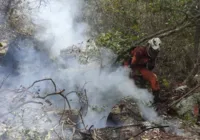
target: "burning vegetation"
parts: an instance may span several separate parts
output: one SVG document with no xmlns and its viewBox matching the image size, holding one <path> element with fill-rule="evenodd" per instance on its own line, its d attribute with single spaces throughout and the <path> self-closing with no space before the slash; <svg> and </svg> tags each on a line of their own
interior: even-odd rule
<svg viewBox="0 0 200 140">
<path fill-rule="evenodd" d="M 1 79 L 0 86 L 0 139 L 5 140 L 21 139 L 68 140 L 147 140 L 151 139 L 190 140 L 200 139 L 200 112 L 199 57 L 199 47 L 200 43 L 199 30 L 199 1 L 184 0 L 178 1 L 163 1 L 155 0 L 150 2 L 131 0 L 101 0 L 97 1 L 65 0 L 56 1 L 52 0 L 0 0 L 0 75 Z M 145 70 L 138 67 L 137 62 L 142 60 L 146 61 Z M 150 64 L 149 61 L 150 57 L 157 58 Z M 135 68 L 142 74 L 134 75 Z M 138 52 L 133 48 L 143 46 Z M 144 46 L 147 46 L 147 50 L 143 50 Z M 124 61 L 128 67 L 123 66 Z M 154 101 L 157 96 L 158 102 Z"/>
</svg>

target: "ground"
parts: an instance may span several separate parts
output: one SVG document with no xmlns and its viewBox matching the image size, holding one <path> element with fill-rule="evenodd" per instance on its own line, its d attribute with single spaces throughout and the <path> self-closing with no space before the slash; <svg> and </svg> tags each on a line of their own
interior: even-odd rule
<svg viewBox="0 0 200 140">
<path fill-rule="evenodd" d="M 80 134 L 82 134 L 82 139 L 88 139 L 90 138 L 96 140 L 102 140 L 106 139 L 113 140 L 151 140 L 149 139 L 158 140 L 162 139 L 165 140 L 195 140 L 200 139 L 200 126 L 194 124 L 192 125 L 188 122 L 181 119 L 177 117 L 171 116 L 168 114 L 163 115 L 163 119 L 169 124 L 169 130 L 168 128 L 161 125 L 155 125 L 143 119 L 138 111 L 139 111 L 136 105 L 133 101 L 129 100 L 130 101 L 124 101 L 124 100 L 114 107 L 112 111 L 108 117 L 107 127 L 100 129 L 92 129 L 89 131 L 84 131 Z M 175 126 L 170 126 L 170 124 L 172 124 Z"/>
</svg>

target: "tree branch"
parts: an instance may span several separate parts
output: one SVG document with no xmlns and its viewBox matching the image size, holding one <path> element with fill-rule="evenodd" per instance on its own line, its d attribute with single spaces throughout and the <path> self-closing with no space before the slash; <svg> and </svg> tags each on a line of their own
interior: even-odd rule
<svg viewBox="0 0 200 140">
<path fill-rule="evenodd" d="M 71 106 L 69 102 L 69 101 L 66 96 L 62 94 L 65 90 L 65 89 L 62 90 L 58 92 L 55 92 L 47 95 L 43 97 L 42 97 L 39 96 L 35 98 L 39 98 L 43 99 L 47 98 L 49 96 L 58 95 L 62 96 L 66 101 L 70 110 L 71 110 Z M 71 93 L 71 92 L 70 91 L 70 93 Z"/>
<path fill-rule="evenodd" d="M 87 131 L 87 129 L 83 119 L 81 111 L 82 109 L 82 107 L 79 111 L 79 115 L 80 117 L 85 130 Z"/>
<path fill-rule="evenodd" d="M 122 59 L 124 55 L 129 52 L 137 45 L 139 45 L 144 42 L 154 37 L 156 37 L 163 38 L 173 34 L 174 33 L 176 33 L 182 31 L 184 29 L 193 25 L 191 22 L 186 22 L 182 24 L 169 29 L 166 29 L 162 30 L 150 35 L 143 38 L 133 43 L 132 42 L 132 47 L 125 49 L 124 50 L 117 58 L 115 62 L 113 63 L 115 63 L 121 59 L 121 57 Z"/>
<path fill-rule="evenodd" d="M 1 89 L 4 83 L 8 78 L 11 74 L 8 74 L 2 81 L 0 85 L 0 87 Z"/>
<path fill-rule="evenodd" d="M 65 90 L 64 89 L 62 90 L 61 91 L 48 94 L 47 95 L 42 97 L 41 96 L 35 97 L 38 98 L 44 99 L 47 98 L 49 96 L 57 95 L 63 93 Z"/>
<path fill-rule="evenodd" d="M 167 107 L 169 108 L 181 101 L 182 99 L 193 93 L 193 91 L 200 87 L 200 84 L 198 85 L 185 94 L 175 101 L 173 101 L 175 102 L 171 104 Z"/>
<path fill-rule="evenodd" d="M 139 133 L 134 136 L 135 137 L 139 136 L 140 134 L 144 133 L 144 132 L 152 129 L 161 128 L 170 127 L 168 126 L 157 126 L 153 127 L 147 128 L 143 130 Z"/>
<path fill-rule="evenodd" d="M 50 78 L 46 78 L 44 79 L 38 80 L 34 82 L 33 83 L 32 85 L 27 88 L 28 89 L 34 86 L 34 84 L 38 83 L 39 82 L 49 80 L 53 83 L 55 90 L 56 93 L 57 89 L 55 82 Z"/>
</svg>

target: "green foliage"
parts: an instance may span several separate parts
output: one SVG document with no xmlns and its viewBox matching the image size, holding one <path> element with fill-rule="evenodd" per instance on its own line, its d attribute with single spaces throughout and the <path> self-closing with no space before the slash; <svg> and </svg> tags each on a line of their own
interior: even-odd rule
<svg viewBox="0 0 200 140">
<path fill-rule="evenodd" d="M 164 78 L 162 80 L 162 84 L 165 88 L 169 88 L 170 85 L 168 80 Z"/>
<path fill-rule="evenodd" d="M 115 31 L 117 32 L 109 32 L 100 34 L 96 41 L 98 46 L 106 47 L 112 49 L 115 53 L 119 54 L 118 53 L 122 51 L 124 43 L 125 44 L 127 40 L 128 39 L 123 38 L 123 36 L 121 32 Z"/>
<path fill-rule="evenodd" d="M 146 36 L 154 34 L 156 32 L 169 28 L 171 28 L 181 23 L 186 17 L 186 13 L 190 13 L 191 5 L 192 0 L 181 0 L 177 1 L 171 0 L 153 0 L 149 1 L 139 0 L 100 0 L 93 3 L 94 8 L 90 17 L 89 15 L 88 21 L 91 25 L 92 30 L 98 33 L 94 34 L 96 38 L 97 46 L 101 46 L 109 48 L 113 50 L 116 54 L 120 54 L 124 49 L 131 46 L 136 41 Z M 178 80 L 182 81 L 185 79 L 192 68 L 191 49 L 193 49 L 193 29 L 189 28 L 178 34 L 174 34 L 168 37 L 162 39 L 163 44 L 157 65 L 156 70 L 157 75 L 163 77 L 168 80 L 161 81 L 167 88 L 173 80 Z M 128 55 L 128 51 L 124 57 L 125 59 Z M 87 4 L 91 6 L 92 3 Z"/>
<path fill-rule="evenodd" d="M 131 47 L 132 43 L 138 39 L 139 37 L 140 36 L 132 35 L 124 35 L 122 32 L 118 31 L 110 31 L 108 32 L 99 34 L 99 35 L 96 39 L 97 46 L 109 48 L 110 49 L 117 54 L 120 54 L 124 49 L 129 48 Z M 135 29 L 138 27 L 136 25 L 132 27 Z M 128 57 L 128 54 L 127 55 Z"/>
</svg>

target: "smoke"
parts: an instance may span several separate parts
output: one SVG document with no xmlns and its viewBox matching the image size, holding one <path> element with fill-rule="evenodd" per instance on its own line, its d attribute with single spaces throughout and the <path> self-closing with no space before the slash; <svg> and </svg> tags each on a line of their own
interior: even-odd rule
<svg viewBox="0 0 200 140">
<path fill-rule="evenodd" d="M 117 69 L 116 71 L 110 72 L 109 68 L 113 58 L 109 56 L 114 56 L 110 50 L 103 50 L 100 56 L 101 61 L 101 65 L 106 65 L 102 63 L 106 63 L 108 68 L 104 70 L 100 69 L 100 64 L 96 61 L 91 62 L 85 65 L 81 65 L 77 59 L 71 58 L 65 59 L 64 62 L 69 68 L 60 71 L 63 77 L 55 76 L 58 74 L 53 74 L 56 79 L 58 78 L 63 80 L 68 86 L 69 91 L 73 89 L 78 86 L 80 87 L 87 83 L 85 86 L 90 107 L 86 117 L 84 119 L 87 125 L 94 125 L 95 122 L 91 122 L 91 120 L 96 120 L 97 125 L 96 123 L 95 127 L 101 127 L 105 126 L 105 119 L 101 119 L 106 117 L 111 109 L 118 101 L 124 97 L 129 96 L 134 99 L 139 101 L 148 102 L 152 100 L 152 96 L 145 90 L 139 89 L 135 86 L 133 81 L 128 78 L 128 73 L 129 71 L 122 68 Z M 66 48 L 74 44 L 84 41 L 88 38 L 87 33 L 89 29 L 87 24 L 76 19 L 81 19 L 81 17 L 83 6 L 83 2 L 79 0 L 71 0 L 67 1 L 61 0 L 59 2 L 55 1 L 51 1 L 47 7 L 42 8 L 38 15 L 35 16 L 34 20 L 36 24 L 42 27 L 46 27 L 44 32 L 38 31 L 36 35 L 37 39 L 47 42 L 52 42 L 51 46 L 47 46 L 50 52 L 51 58 L 58 57 L 61 50 Z M 103 107 L 104 111 L 100 113 L 91 110 L 94 106 L 99 108 Z M 73 95 L 71 101 L 74 97 Z M 81 47 L 85 47 L 84 45 Z"/>
<path fill-rule="evenodd" d="M 88 31 L 88 27 L 86 23 L 82 22 L 81 23 L 81 18 L 83 7 L 82 8 L 83 2 L 84 1 L 78 0 L 60 0 L 58 1 L 49 1 L 48 5 L 46 6 L 41 7 L 39 11 L 32 14 L 33 19 L 35 24 L 39 26 L 45 30 L 41 31 L 39 30 L 36 34 L 37 39 L 42 41 L 51 42 L 50 46 L 47 46 L 50 51 L 52 56 L 58 56 L 60 52 L 60 50 L 65 49 L 73 44 L 76 44 L 86 40 L 87 38 L 86 32 Z"/>
<path fill-rule="evenodd" d="M 89 26 L 81 20 L 83 0 L 60 0 L 58 1 L 50 1 L 47 5 L 40 7 L 39 11 L 35 10 L 31 16 L 35 25 L 39 27 L 35 35 L 36 40 L 42 42 L 42 45 L 34 44 L 34 40 L 27 38 L 19 38 L 10 44 L 10 50 L 2 60 L 1 73 L 1 79 L 5 78 L 9 73 L 9 77 L 3 82 L 1 97 L 2 101 L 0 103 L 1 121 L 5 121 L 11 124 L 21 124 L 19 117 L 17 120 L 15 114 L 9 114 L 8 117 L 3 114 L 15 108 L 21 103 L 26 103 L 33 99 L 37 94 L 44 95 L 54 92 L 54 88 L 51 82 L 44 81 L 36 85 L 32 88 L 31 93 L 27 91 L 19 92 L 14 91 L 11 89 L 19 89 L 23 91 L 23 87 L 29 87 L 34 81 L 45 78 L 52 78 L 57 85 L 57 89 L 60 90 L 65 89 L 65 93 L 84 87 L 86 91 L 89 106 L 87 114 L 84 118 L 85 124 L 89 126 L 94 125 L 94 127 L 104 127 L 105 125 L 106 118 L 114 105 L 124 97 L 128 96 L 136 101 L 139 105 L 151 102 L 153 97 L 146 89 L 141 89 L 137 88 L 132 80 L 128 78 L 129 69 L 121 67 L 114 69 L 112 69 L 111 63 L 116 55 L 113 54 L 111 50 L 101 49 L 100 54 L 95 57 L 97 59 L 90 59 L 88 64 L 81 64 L 77 58 L 72 56 L 65 57 L 61 57 L 60 52 L 61 50 L 69 48 L 69 46 L 83 42 L 83 45 L 81 49 L 85 49 L 86 40 L 88 39 Z M 48 108 L 48 104 L 39 100 L 34 100 L 43 103 L 43 105 L 39 104 L 30 103 L 21 108 L 24 114 L 20 113 L 24 118 L 22 127 L 23 126 L 30 129 L 50 129 L 58 124 L 59 119 L 52 115 L 50 122 L 44 114 L 43 109 Z M 54 107 L 49 107 L 50 110 L 61 110 L 63 107 L 63 99 L 57 96 L 53 96 L 48 99 L 53 103 Z M 153 109 L 149 109 L 144 106 L 139 106 L 144 116 L 148 119 L 153 120 L 157 117 L 156 113 Z M 80 108 L 78 97 L 74 94 L 70 94 L 68 97 L 73 109 Z M 61 63 L 66 66 L 62 68 Z"/>
</svg>

